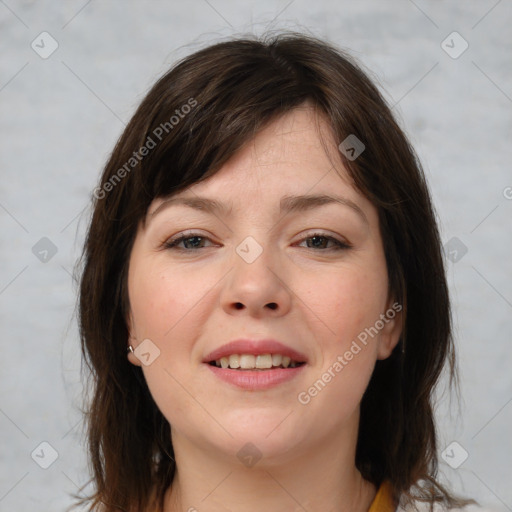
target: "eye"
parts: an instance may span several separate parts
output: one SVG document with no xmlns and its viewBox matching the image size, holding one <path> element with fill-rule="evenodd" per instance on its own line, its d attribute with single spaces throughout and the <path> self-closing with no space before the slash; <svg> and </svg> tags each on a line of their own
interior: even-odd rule
<svg viewBox="0 0 512 512">
<path fill-rule="evenodd" d="M 204 241 L 212 241 L 208 238 L 199 233 L 193 232 L 189 232 L 191 233 L 182 234 L 172 239 L 168 240 L 164 243 L 164 247 L 168 249 L 172 249 L 184 251 L 192 251 L 198 249 L 204 248 Z M 179 246 L 183 243 L 183 246 Z"/>
<path fill-rule="evenodd" d="M 345 242 L 343 242 L 334 237 L 328 235 L 324 233 L 313 233 L 307 237 L 302 240 L 302 242 L 306 241 L 307 248 L 319 249 L 324 251 L 335 250 L 345 250 L 351 248 L 351 245 Z M 331 247 L 325 246 L 331 242 Z"/>
<path fill-rule="evenodd" d="M 196 232 L 190 232 L 185 234 L 181 234 L 173 238 L 168 240 L 163 244 L 166 249 L 172 249 L 180 251 L 194 251 L 198 249 L 206 248 L 205 243 L 210 242 L 211 244 L 211 239 Z M 324 251 L 330 251 L 345 250 L 352 247 L 350 245 L 324 233 L 314 233 L 303 239 L 301 243 L 306 242 L 306 248 L 311 249 L 318 249 Z"/>
</svg>

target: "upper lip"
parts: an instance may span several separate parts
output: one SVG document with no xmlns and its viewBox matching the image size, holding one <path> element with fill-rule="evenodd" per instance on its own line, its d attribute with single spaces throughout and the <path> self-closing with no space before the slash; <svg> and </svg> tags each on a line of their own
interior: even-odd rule
<svg viewBox="0 0 512 512">
<path fill-rule="evenodd" d="M 218 360 L 223 357 L 227 357 L 233 354 L 250 354 L 254 355 L 267 354 L 278 354 L 290 357 L 293 361 L 300 362 L 308 362 L 305 355 L 278 341 L 271 339 L 254 340 L 246 339 L 237 339 L 222 346 L 209 353 L 202 361 L 208 363 L 212 361 Z"/>
</svg>

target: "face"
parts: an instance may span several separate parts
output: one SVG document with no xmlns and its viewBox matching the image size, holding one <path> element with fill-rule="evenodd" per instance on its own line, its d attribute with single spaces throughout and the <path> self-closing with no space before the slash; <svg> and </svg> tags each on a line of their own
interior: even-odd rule
<svg viewBox="0 0 512 512">
<path fill-rule="evenodd" d="M 173 444 L 181 439 L 217 456 L 232 457 L 250 441 L 270 460 L 279 460 L 340 441 L 357 431 L 360 402 L 376 362 L 389 356 L 400 336 L 400 307 L 388 294 L 388 278 L 376 208 L 354 188 L 336 153 L 337 147 L 325 121 L 306 104 L 272 123 L 236 154 L 215 175 L 170 198 L 157 198 L 150 206 L 144 228 L 140 225 L 130 258 L 128 281 L 131 345 L 137 350 L 128 357 L 133 364 L 141 365 L 153 398 L 171 425 Z M 268 366 L 269 356 L 253 358 L 260 352 L 277 356 L 272 363 L 282 366 L 287 359 L 277 357 L 288 351 L 299 360 L 296 368 L 246 369 L 218 368 L 209 355 L 230 342 L 241 339 L 253 342 L 227 350 L 234 358 L 223 360 L 237 364 Z M 285 345 L 265 344 L 263 340 L 273 340 Z"/>
</svg>

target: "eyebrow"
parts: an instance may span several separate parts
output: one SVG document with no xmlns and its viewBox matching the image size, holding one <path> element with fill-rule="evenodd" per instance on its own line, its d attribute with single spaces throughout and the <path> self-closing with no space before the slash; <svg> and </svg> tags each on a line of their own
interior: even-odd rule
<svg viewBox="0 0 512 512">
<path fill-rule="evenodd" d="M 369 224 L 368 220 L 362 209 L 354 202 L 344 197 L 321 194 L 315 194 L 311 195 L 289 196 L 283 197 L 280 202 L 280 212 L 290 213 L 295 212 L 304 212 L 322 206 L 330 204 L 340 204 L 349 207 L 359 215 L 366 224 Z M 225 215 L 233 209 L 216 200 L 204 197 L 173 197 L 164 201 L 150 216 L 152 218 L 160 211 L 170 206 L 186 206 L 198 210 L 214 214 L 217 213 Z"/>
<path fill-rule="evenodd" d="M 344 197 L 321 194 L 315 195 L 287 196 L 282 198 L 280 204 L 280 210 L 287 213 L 296 212 L 304 212 L 320 206 L 331 204 L 341 204 L 350 208 L 358 214 L 366 224 L 368 224 L 368 220 L 362 209 L 354 202 Z"/>
</svg>

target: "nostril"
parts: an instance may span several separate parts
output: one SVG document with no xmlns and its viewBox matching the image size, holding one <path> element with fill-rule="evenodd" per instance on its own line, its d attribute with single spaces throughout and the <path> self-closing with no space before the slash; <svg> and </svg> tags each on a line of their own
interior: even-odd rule
<svg viewBox="0 0 512 512">
<path fill-rule="evenodd" d="M 270 303 L 269 303 L 265 306 L 273 310 L 277 309 L 278 307 L 278 305 L 274 302 Z M 244 307 L 244 305 L 242 303 L 238 302 L 233 306 L 238 310 L 243 309 Z"/>
</svg>

